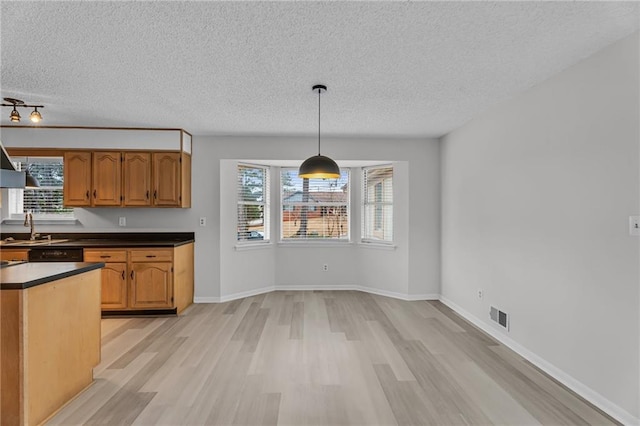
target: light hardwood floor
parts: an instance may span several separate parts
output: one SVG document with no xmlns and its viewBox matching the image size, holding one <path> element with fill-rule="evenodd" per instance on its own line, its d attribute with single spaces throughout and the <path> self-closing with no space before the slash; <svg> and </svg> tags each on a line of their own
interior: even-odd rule
<svg viewBox="0 0 640 426">
<path fill-rule="evenodd" d="M 280 291 L 220 304 L 196 304 L 176 318 L 103 319 L 102 363 L 95 369 L 95 383 L 48 422 L 52 425 L 100 424 L 237 425 L 279 424 L 286 425 L 352 425 L 377 424 L 452 425 L 617 424 L 613 420 L 451 311 L 439 302 L 409 302 L 353 291 L 284 292 Z"/>
</svg>

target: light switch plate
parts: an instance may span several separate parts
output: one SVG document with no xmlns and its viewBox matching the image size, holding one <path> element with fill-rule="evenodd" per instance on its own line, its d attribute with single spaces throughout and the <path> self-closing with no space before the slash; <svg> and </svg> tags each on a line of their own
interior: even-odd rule
<svg viewBox="0 0 640 426">
<path fill-rule="evenodd" d="M 119 217 L 119 226 L 124 227 L 126 227 L 126 217 Z"/>
<path fill-rule="evenodd" d="M 640 236 L 640 216 L 629 216 L 629 234 L 632 236 Z"/>
</svg>

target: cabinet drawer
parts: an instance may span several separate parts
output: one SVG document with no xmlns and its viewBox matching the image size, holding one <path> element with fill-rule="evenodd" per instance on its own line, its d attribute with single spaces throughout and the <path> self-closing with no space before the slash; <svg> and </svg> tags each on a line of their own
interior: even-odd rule
<svg viewBox="0 0 640 426">
<path fill-rule="evenodd" d="M 84 250 L 84 262 L 127 262 L 126 250 L 92 250 Z"/>
<path fill-rule="evenodd" d="M 131 262 L 161 262 L 166 261 L 171 262 L 173 259 L 173 249 L 131 249 L 130 251 L 131 257 Z"/>
<path fill-rule="evenodd" d="M 28 261 L 28 256 L 29 250 L 9 250 L 5 249 L 0 251 L 0 256 L 1 260 L 12 261 Z"/>
</svg>

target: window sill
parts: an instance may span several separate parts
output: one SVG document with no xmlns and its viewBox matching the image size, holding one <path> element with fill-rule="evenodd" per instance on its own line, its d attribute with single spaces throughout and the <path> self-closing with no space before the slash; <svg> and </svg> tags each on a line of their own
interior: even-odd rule
<svg viewBox="0 0 640 426">
<path fill-rule="evenodd" d="M 72 226 L 76 225 L 80 223 L 78 219 L 34 219 L 33 221 L 35 225 L 55 225 Z M 1 223 L 3 225 L 24 225 L 24 219 L 3 219 Z"/>
<path fill-rule="evenodd" d="M 363 248 L 372 249 L 383 250 L 387 250 L 392 251 L 397 249 L 397 245 L 389 243 L 385 243 L 371 242 L 364 241 L 358 243 L 358 246 Z"/>
<path fill-rule="evenodd" d="M 301 247 L 306 248 L 341 248 L 352 247 L 353 243 L 349 241 L 310 241 L 306 240 L 304 241 L 281 241 L 277 243 L 279 247 L 288 248 L 297 248 Z"/>
<path fill-rule="evenodd" d="M 273 247 L 273 244 L 270 242 L 263 242 L 261 243 L 248 243 L 236 244 L 234 247 L 236 251 L 257 250 L 264 249 L 268 249 Z"/>
</svg>

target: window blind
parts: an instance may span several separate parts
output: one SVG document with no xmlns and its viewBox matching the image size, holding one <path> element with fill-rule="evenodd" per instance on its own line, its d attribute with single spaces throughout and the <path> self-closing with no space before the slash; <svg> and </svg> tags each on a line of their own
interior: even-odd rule
<svg viewBox="0 0 640 426">
<path fill-rule="evenodd" d="M 363 186 L 362 193 L 363 197 L 362 220 L 362 240 L 366 241 L 393 242 L 393 170 L 392 166 L 377 166 L 373 167 L 363 168 Z"/>
<path fill-rule="evenodd" d="M 237 241 L 249 241 L 256 242 L 269 240 L 269 168 L 255 165 L 238 165 L 237 174 Z"/>
</svg>

